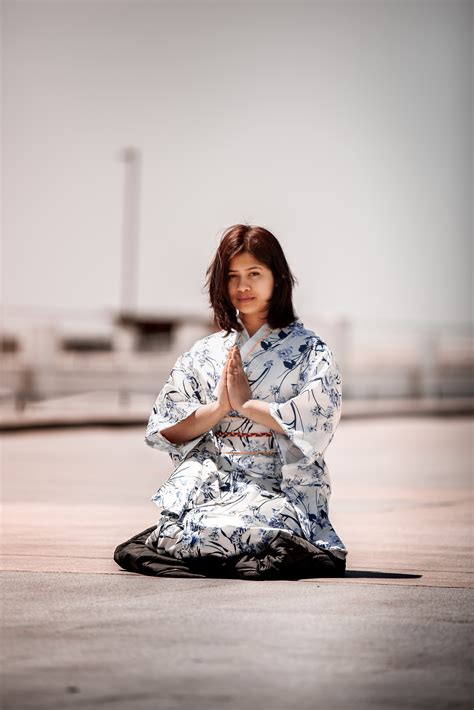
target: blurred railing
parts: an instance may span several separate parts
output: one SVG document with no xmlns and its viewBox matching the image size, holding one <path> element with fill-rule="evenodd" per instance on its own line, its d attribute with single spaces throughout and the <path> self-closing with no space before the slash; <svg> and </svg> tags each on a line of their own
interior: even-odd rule
<svg viewBox="0 0 474 710">
<path fill-rule="evenodd" d="M 3 311 L 0 387 L 0 403 L 3 409 L 23 411 L 34 402 L 93 393 L 116 393 L 122 406 L 128 406 L 132 397 L 139 394 L 152 399 L 162 386 L 176 357 L 197 339 L 212 331 L 209 319 L 167 315 L 124 320 L 111 313 L 88 314 L 20 312 Z M 433 397 L 438 398 L 469 397 L 474 396 L 474 379 L 473 328 L 467 325 L 412 325 L 382 321 L 362 322 L 345 319 L 324 319 L 317 316 L 305 319 L 305 325 L 323 338 L 331 347 L 340 366 L 344 400 Z M 165 322 L 171 324 L 169 332 L 161 326 Z"/>
</svg>

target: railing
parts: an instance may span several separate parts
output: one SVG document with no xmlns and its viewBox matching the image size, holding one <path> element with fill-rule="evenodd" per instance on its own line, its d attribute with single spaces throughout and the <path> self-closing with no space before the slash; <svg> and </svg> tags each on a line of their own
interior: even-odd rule
<svg viewBox="0 0 474 710">
<path fill-rule="evenodd" d="M 64 351 L 59 348 L 63 326 L 61 319 L 34 318 L 30 315 L 20 326 L 4 317 L 4 329 L 10 340 L 17 333 L 21 346 L 17 351 L 3 353 L 0 357 L 0 402 L 5 406 L 21 409 L 38 400 L 99 391 L 120 393 L 124 402 L 131 393 L 150 395 L 159 391 L 177 355 L 209 331 L 204 319 L 199 323 L 183 320 L 176 326 L 171 349 L 142 352 L 135 351 L 136 337 L 132 330 L 114 326 L 110 315 L 100 314 L 93 332 L 109 335 L 115 347 L 109 352 L 78 352 Z M 372 398 L 466 397 L 474 395 L 474 363 L 472 326 L 411 324 L 380 321 L 349 321 L 345 319 L 323 319 L 316 316 L 305 320 L 305 325 L 323 338 L 331 347 L 341 370 L 344 399 Z"/>
</svg>

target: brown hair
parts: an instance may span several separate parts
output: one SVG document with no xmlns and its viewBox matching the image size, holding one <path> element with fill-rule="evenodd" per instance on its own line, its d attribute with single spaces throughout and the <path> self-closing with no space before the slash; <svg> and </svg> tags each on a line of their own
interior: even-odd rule
<svg viewBox="0 0 474 710">
<path fill-rule="evenodd" d="M 206 272 L 206 287 L 209 293 L 210 306 L 214 314 L 214 323 L 219 329 L 226 330 L 228 335 L 231 330 L 241 331 L 242 327 L 237 318 L 237 313 L 229 297 L 227 280 L 230 260 L 238 253 L 248 252 L 272 271 L 275 283 L 268 311 L 267 322 L 271 328 L 285 327 L 296 319 L 292 299 L 292 292 L 296 279 L 291 272 L 280 244 L 274 235 L 265 228 L 250 225 L 238 224 L 228 228 L 223 235 L 215 255 Z"/>
</svg>

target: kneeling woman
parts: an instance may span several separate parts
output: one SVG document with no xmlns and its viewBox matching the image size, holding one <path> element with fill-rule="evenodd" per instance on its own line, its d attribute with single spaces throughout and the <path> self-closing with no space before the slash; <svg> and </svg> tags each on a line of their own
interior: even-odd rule
<svg viewBox="0 0 474 710">
<path fill-rule="evenodd" d="M 341 378 L 329 346 L 295 317 L 292 299 L 294 279 L 278 240 L 265 228 L 237 224 L 226 231 L 206 275 L 210 301 L 218 331 L 201 339 L 178 358 L 153 407 L 144 439 L 150 446 L 168 452 L 177 468 L 151 499 L 162 509 L 159 523 L 116 549 L 138 541 L 147 550 L 145 567 L 124 564 L 124 554 L 114 559 L 126 569 L 165 576 L 234 576 L 261 579 L 344 575 L 347 550 L 327 517 L 331 483 L 323 454 L 334 435 L 341 414 Z M 153 570 L 153 554 L 157 563 Z"/>
</svg>

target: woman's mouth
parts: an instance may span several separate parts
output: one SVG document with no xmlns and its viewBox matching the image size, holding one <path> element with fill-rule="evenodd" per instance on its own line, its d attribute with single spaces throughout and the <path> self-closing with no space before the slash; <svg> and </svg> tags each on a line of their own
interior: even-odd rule
<svg viewBox="0 0 474 710">
<path fill-rule="evenodd" d="M 254 297 L 241 297 L 237 299 L 240 302 L 245 302 L 250 301 L 254 299 Z"/>
</svg>

